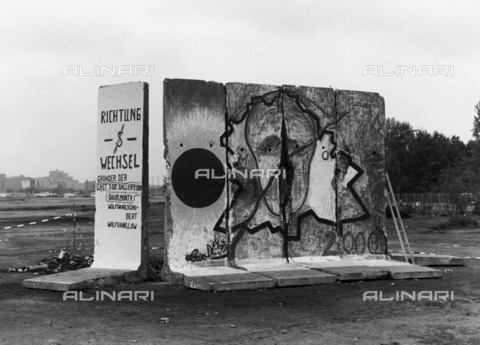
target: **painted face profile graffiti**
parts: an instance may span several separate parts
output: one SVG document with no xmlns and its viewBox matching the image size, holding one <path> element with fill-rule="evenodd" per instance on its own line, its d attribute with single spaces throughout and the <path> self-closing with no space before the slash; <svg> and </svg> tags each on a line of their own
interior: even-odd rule
<svg viewBox="0 0 480 345">
<path fill-rule="evenodd" d="M 245 137 L 247 146 L 256 168 L 264 171 L 282 168 L 280 163 L 282 146 L 281 129 L 282 116 L 279 112 L 275 104 L 269 106 L 262 102 L 254 105 L 245 120 Z M 280 213 L 280 206 L 278 202 L 279 194 L 279 178 L 273 179 L 264 174 L 255 181 L 260 184 L 260 188 L 265 191 L 263 198 L 268 208 L 271 213 L 278 216 Z"/>
<path fill-rule="evenodd" d="M 318 140 L 318 131 L 317 124 L 311 115 L 300 108 L 298 101 L 287 94 L 283 100 L 284 107 L 286 151 L 286 164 L 288 168 L 292 170 L 293 179 L 289 182 L 291 185 L 290 191 L 291 197 L 291 206 L 290 213 L 297 213 L 305 203 L 308 192 L 311 169 L 310 171 L 311 164 Z"/>
<path fill-rule="evenodd" d="M 230 120 L 228 124 L 229 130 L 223 135 L 233 168 L 246 172 L 250 169 L 270 170 L 281 169 L 282 173 L 278 178 L 263 174 L 252 179 L 234 178 L 229 181 L 234 187 L 233 197 L 225 213 L 229 212 L 233 221 L 231 225 L 234 245 L 247 232 L 252 234 L 265 229 L 282 235 L 286 241 L 302 241 L 302 231 L 306 228 L 320 228 L 314 224 L 328 225 L 329 229 L 320 241 L 324 241 L 321 254 L 328 252 L 335 242 L 335 238 L 342 235 L 337 233 L 342 224 L 368 218 L 369 212 L 352 186 L 363 172 L 347 153 L 337 149 L 333 131 L 326 130 L 321 124 L 320 117 L 307 108 L 298 95 L 283 89 L 260 96 L 252 97 L 243 114 L 235 120 Z M 361 212 L 352 217 L 337 220 L 336 200 L 337 186 L 339 179 L 344 185 Z M 256 215 L 263 206 L 268 209 L 269 216 L 267 221 L 256 219 Z M 215 227 L 216 231 L 227 232 L 223 214 Z M 338 170 L 339 160 L 343 166 Z"/>
<path fill-rule="evenodd" d="M 262 174 L 259 179 L 262 190 L 266 190 L 264 200 L 271 213 L 279 216 L 281 212 L 282 196 L 289 192 L 291 197 L 289 201 L 290 212 L 297 212 L 305 202 L 308 189 L 309 171 L 310 162 L 314 151 L 317 137 L 315 123 L 309 116 L 305 114 L 289 99 L 283 101 L 285 111 L 284 117 L 275 105 L 269 106 L 262 102 L 256 104 L 246 118 L 245 132 L 246 142 L 255 162 L 256 168 L 265 171 L 276 169 L 280 169 L 282 173 L 279 177 L 272 180 L 271 185 L 267 188 L 270 182 L 270 175 Z"/>
</svg>

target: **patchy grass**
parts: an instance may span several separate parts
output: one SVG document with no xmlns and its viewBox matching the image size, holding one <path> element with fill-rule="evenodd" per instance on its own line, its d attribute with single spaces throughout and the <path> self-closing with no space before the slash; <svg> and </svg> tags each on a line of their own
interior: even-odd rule
<svg viewBox="0 0 480 345">
<path fill-rule="evenodd" d="M 473 216 L 458 216 L 456 217 L 449 217 L 446 221 L 446 222 L 432 226 L 431 229 L 436 230 L 443 230 L 463 228 L 478 228 L 480 224 L 477 217 Z"/>
<path fill-rule="evenodd" d="M 433 253 L 440 255 L 445 255 L 477 257 L 480 256 L 480 227 L 462 228 L 459 227 L 446 230 L 434 230 L 435 227 L 446 223 L 447 218 L 443 217 L 436 217 L 424 216 L 417 214 L 411 214 L 411 218 L 403 220 L 412 251 L 420 252 Z M 392 219 L 387 219 L 387 229 L 388 247 L 390 252 L 397 252 L 401 251 L 401 246 Z"/>
<path fill-rule="evenodd" d="M 18 268 L 35 265 L 41 260 L 46 258 L 50 259 L 59 253 L 62 248 L 69 247 L 68 251 L 70 255 L 92 256 L 94 246 L 94 231 L 95 207 L 94 200 L 88 200 L 90 204 L 75 204 L 77 225 L 76 243 L 84 245 L 78 250 L 70 246 L 73 239 L 73 218 L 64 214 L 73 212 L 73 205 L 70 201 L 60 200 L 60 198 L 43 198 L 40 204 L 39 198 L 30 198 L 16 204 L 4 200 L 0 204 L 0 267 L 13 267 Z M 147 213 L 149 234 L 149 259 L 156 263 L 163 262 L 164 244 L 164 202 L 150 203 Z M 54 221 L 54 216 L 62 216 Z M 42 222 L 43 219 L 49 219 L 49 222 Z M 16 227 L 20 224 L 25 224 L 25 226 Z M 28 224 L 35 221 L 37 224 Z M 3 227 L 12 227 L 7 230 Z"/>
</svg>

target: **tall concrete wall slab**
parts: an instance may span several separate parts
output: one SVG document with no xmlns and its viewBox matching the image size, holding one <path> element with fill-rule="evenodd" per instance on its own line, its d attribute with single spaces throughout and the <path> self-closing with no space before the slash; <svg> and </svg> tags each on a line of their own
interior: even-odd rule
<svg viewBox="0 0 480 345">
<path fill-rule="evenodd" d="M 99 91 L 97 126 L 97 169 L 96 192 L 95 235 L 95 260 L 92 267 L 104 269 L 123 269 L 136 270 L 147 264 L 148 260 L 147 210 L 148 206 L 148 84 L 141 82 L 135 82 L 101 87 Z"/>
<path fill-rule="evenodd" d="M 282 232 L 282 221 L 279 211 L 278 196 L 279 180 L 264 174 L 252 177 L 252 172 L 256 169 L 264 169 L 277 170 L 280 163 L 282 107 L 282 97 L 278 86 L 232 83 L 226 85 L 227 103 L 227 125 L 228 131 L 225 136 L 229 162 L 234 173 L 229 180 L 230 193 L 231 197 L 229 201 L 229 224 L 232 234 L 230 251 L 232 259 L 267 259 L 284 257 L 284 242 Z"/>
<path fill-rule="evenodd" d="M 337 143 L 340 151 L 338 155 L 337 200 L 337 208 L 339 220 L 339 234 L 342 239 L 342 245 L 344 253 L 351 254 L 361 254 L 365 253 L 384 254 L 386 250 L 385 227 L 386 220 L 385 215 L 386 202 L 384 195 L 385 172 L 384 167 L 385 162 L 384 157 L 385 118 L 384 101 L 382 97 L 375 93 L 340 90 L 336 92 L 337 111 L 338 115 L 337 124 Z"/>
<path fill-rule="evenodd" d="M 297 257 L 332 255 L 337 254 L 336 242 L 335 181 L 335 169 L 336 165 L 334 140 L 336 122 L 335 99 L 334 89 L 326 88 L 284 86 L 284 112 L 287 130 L 288 152 L 288 160 L 293 172 L 293 177 L 291 191 L 291 200 L 288 242 L 288 257 L 293 259 Z"/>
<path fill-rule="evenodd" d="M 223 84 L 190 80 L 167 79 L 164 83 L 164 130 L 165 158 L 167 162 L 169 185 L 167 192 L 166 225 L 166 265 L 173 270 L 180 270 L 187 266 L 200 264 L 206 261 L 223 260 L 226 256 L 226 235 L 213 229 L 227 205 L 225 174 L 226 168 L 226 150 L 221 144 L 220 137 L 225 131 L 225 96 Z M 199 176 L 195 176 L 195 172 L 205 168 Z"/>
<path fill-rule="evenodd" d="M 297 258 L 350 254 L 368 254 L 370 241 L 371 252 L 379 253 L 385 250 L 384 218 L 384 102 L 378 94 L 348 91 L 338 91 L 328 88 L 265 85 L 234 83 L 221 84 L 187 80 L 166 80 L 164 94 L 164 128 L 167 164 L 171 183 L 167 195 L 167 244 L 166 259 L 172 271 L 194 266 L 234 265 L 247 261 L 276 259 L 293 261 Z M 195 169 L 178 163 L 180 157 L 189 153 L 188 160 L 196 169 L 201 168 L 204 180 L 194 179 Z M 214 202 L 204 205 L 205 189 L 217 191 Z M 211 169 L 215 170 L 216 179 L 212 179 Z M 185 188 L 178 188 L 179 180 Z"/>
</svg>

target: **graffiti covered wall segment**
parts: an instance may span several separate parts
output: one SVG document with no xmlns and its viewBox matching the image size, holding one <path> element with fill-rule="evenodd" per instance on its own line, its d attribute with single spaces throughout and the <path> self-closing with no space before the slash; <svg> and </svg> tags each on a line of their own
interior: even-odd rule
<svg viewBox="0 0 480 345">
<path fill-rule="evenodd" d="M 385 226 L 386 222 L 385 213 L 384 180 L 385 149 L 384 142 L 385 124 L 384 99 L 377 94 L 351 91 L 339 90 L 336 97 L 338 114 L 341 115 L 337 122 L 337 145 L 347 152 L 350 157 L 338 161 L 339 174 L 337 181 L 337 199 L 344 253 L 356 254 L 369 253 L 385 253 L 387 249 L 387 243 L 385 235 Z M 348 184 L 345 179 L 344 166 L 349 162 L 363 172 L 356 178 L 352 187 L 355 192 L 353 201 L 346 192 Z"/>
<path fill-rule="evenodd" d="M 200 261 L 204 264 L 227 256 L 230 260 L 284 258 L 346 254 L 383 253 L 386 249 L 384 226 L 383 160 L 384 112 L 383 99 L 377 94 L 319 88 L 231 83 L 225 85 L 218 99 L 205 101 L 200 107 L 194 93 L 204 92 L 209 83 L 184 80 L 166 80 L 165 85 L 165 132 L 166 158 L 170 165 L 171 187 L 168 191 L 172 201 L 167 204 L 167 217 L 171 217 L 169 229 L 171 238 L 178 236 L 191 245 L 189 249 L 183 247 L 176 255 L 182 254 L 182 266 Z M 181 108 L 188 109 L 187 113 L 168 111 L 176 105 L 168 104 L 174 89 L 184 91 L 189 87 L 192 95 L 183 94 Z M 202 223 L 203 243 L 198 242 L 193 232 L 182 226 L 186 217 Z M 181 137 L 190 139 L 188 147 L 182 146 L 183 153 L 171 154 L 170 148 L 178 149 Z M 171 162 L 187 154 L 192 165 Z M 172 254 L 176 245 L 167 236 L 167 246 Z M 193 82 L 203 90 L 191 90 Z M 205 102 L 213 106 L 213 111 L 207 111 Z M 202 179 L 198 179 L 198 168 L 202 168 Z M 214 247 L 224 255 L 213 255 Z M 168 260 L 179 260 L 168 254 Z M 280 171 L 277 175 L 266 171 Z M 180 121 L 182 126 L 171 126 Z"/>
</svg>

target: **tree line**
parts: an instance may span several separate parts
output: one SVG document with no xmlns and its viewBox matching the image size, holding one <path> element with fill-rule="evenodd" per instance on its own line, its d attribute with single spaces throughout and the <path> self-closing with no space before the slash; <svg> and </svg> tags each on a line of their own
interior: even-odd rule
<svg viewBox="0 0 480 345">
<path fill-rule="evenodd" d="M 399 121 L 394 118 L 387 118 L 385 139 L 386 153 L 386 167 L 395 193 L 413 193 L 438 192 L 451 194 L 452 198 L 474 198 L 480 195 L 480 101 L 474 108 L 475 112 L 472 131 L 472 138 L 468 143 L 464 143 L 458 136 L 448 137 L 436 131 L 432 134 L 424 130 L 415 130 L 411 124 L 405 121 Z"/>
</svg>

